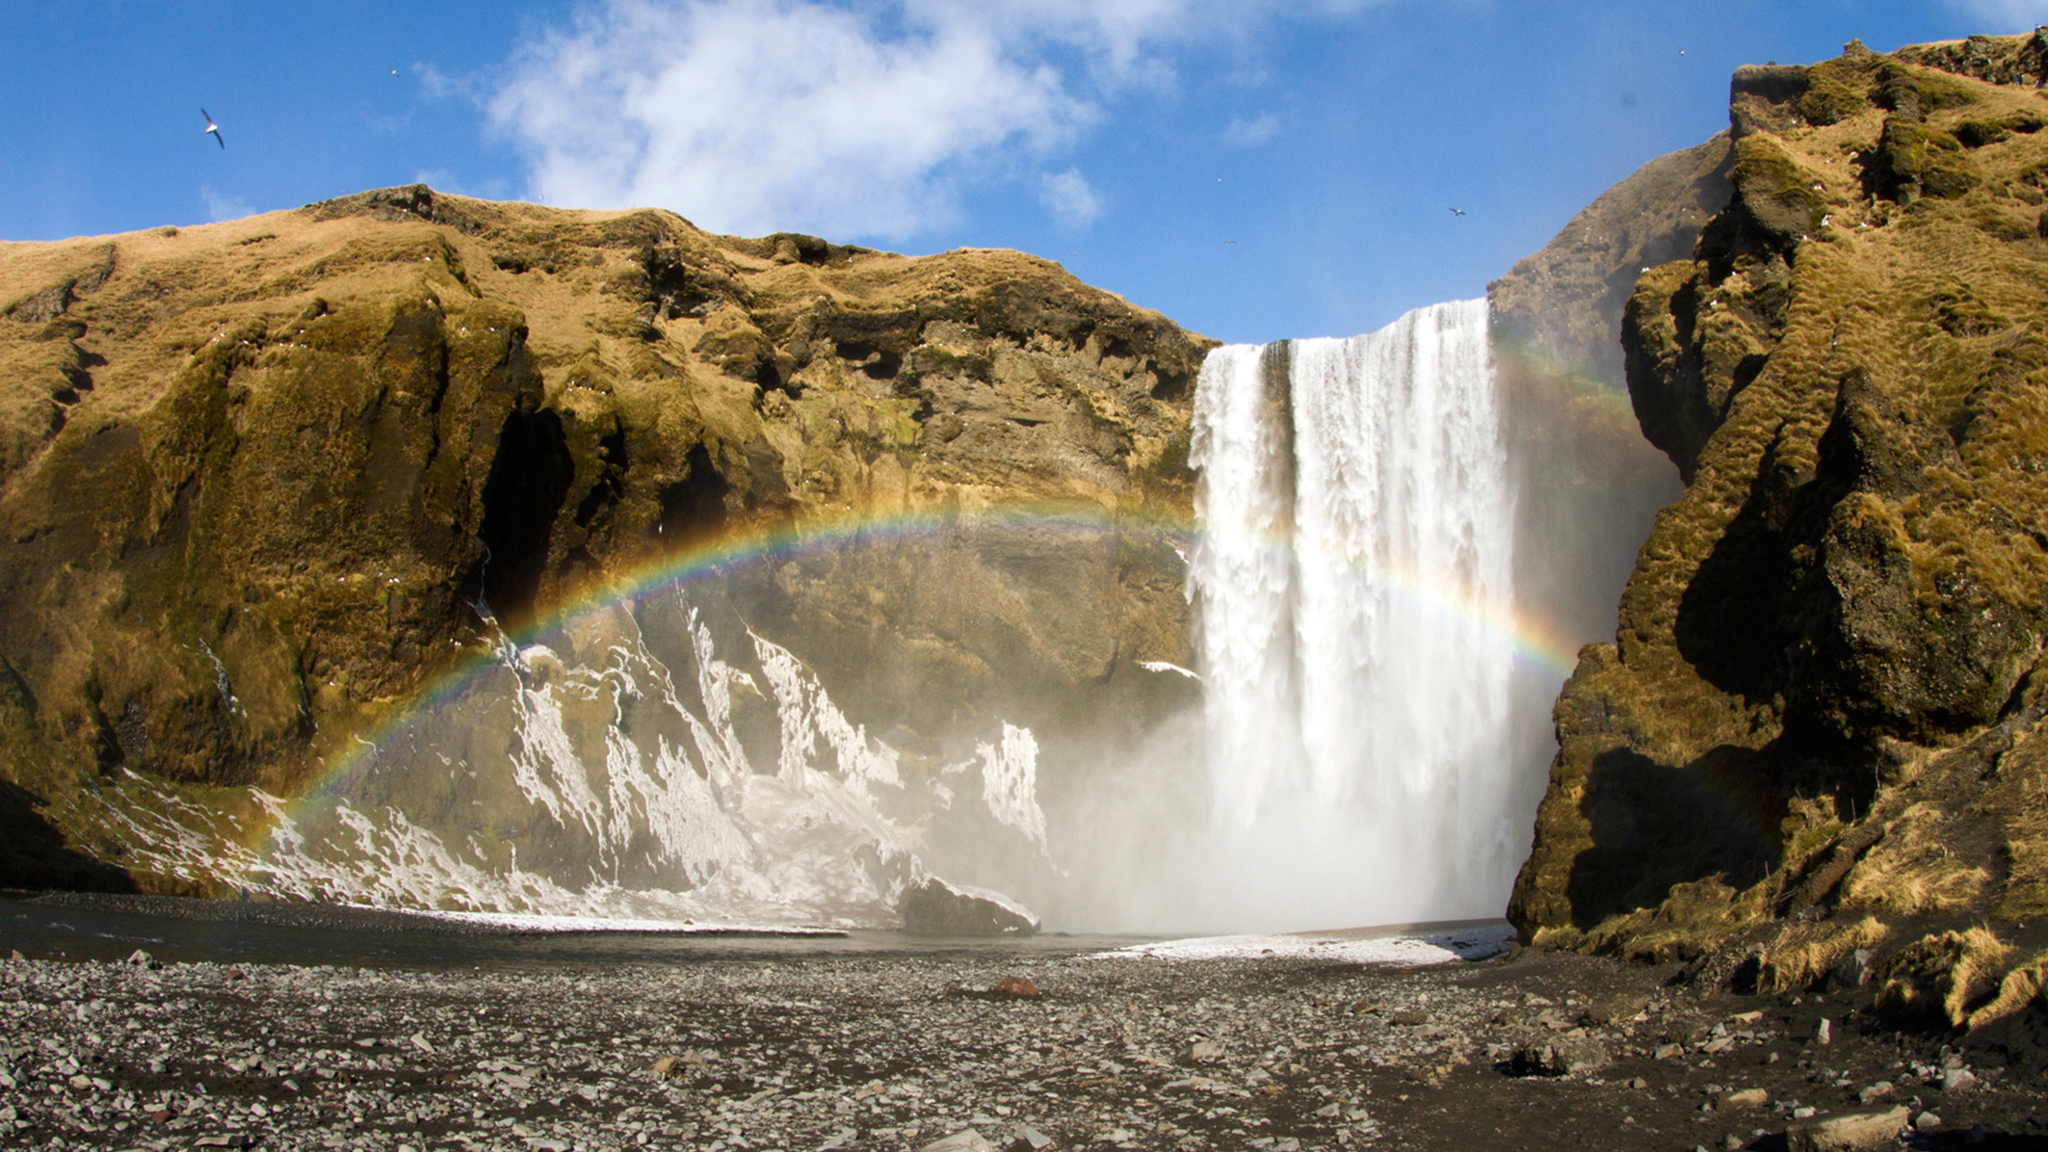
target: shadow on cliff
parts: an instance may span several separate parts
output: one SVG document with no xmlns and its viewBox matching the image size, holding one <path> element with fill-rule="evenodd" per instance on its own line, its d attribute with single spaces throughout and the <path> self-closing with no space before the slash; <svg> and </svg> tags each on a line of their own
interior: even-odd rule
<svg viewBox="0 0 2048 1152">
<path fill-rule="evenodd" d="M 1759 812 L 1760 772 L 1767 759 L 1764 752 L 1721 745 L 1685 767 L 1666 766 L 1631 750 L 1617 747 L 1593 759 L 1580 809 L 1590 828 L 1593 844 L 1575 857 L 1566 886 L 1576 926 L 1587 930 L 1610 916 L 1659 905 L 1674 886 L 1719 875 L 1737 889 L 1763 879 L 1777 862 L 1781 850 L 1770 824 Z"/>
<path fill-rule="evenodd" d="M 1752 704 L 1766 703 L 1784 690 L 1789 647 L 1783 626 L 1792 543 L 1771 507 L 1753 499 L 1731 522 L 1681 594 L 1673 630 L 1680 654 L 1705 681 Z"/>
<path fill-rule="evenodd" d="M 62 834 L 43 817 L 41 797 L 12 783 L 0 779 L 0 887 L 34 889 L 47 888 L 126 892 L 137 891 L 135 883 L 126 872 L 66 847 Z"/>
<path fill-rule="evenodd" d="M 1779 703 L 1798 674 L 1793 661 L 1805 633 L 1818 622 L 1807 579 L 1813 553 L 1824 543 L 1829 513 L 1853 487 L 1857 468 L 1852 462 L 1808 472 L 1785 460 L 1779 439 L 1765 446 L 1744 502 L 1682 591 L 1672 632 L 1681 655 L 1705 681 L 1754 705 Z"/>
</svg>

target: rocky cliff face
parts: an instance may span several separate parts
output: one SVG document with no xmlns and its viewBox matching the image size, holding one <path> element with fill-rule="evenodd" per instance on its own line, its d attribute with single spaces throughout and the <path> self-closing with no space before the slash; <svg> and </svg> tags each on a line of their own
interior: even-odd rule
<svg viewBox="0 0 2048 1152">
<path fill-rule="evenodd" d="M 1986 1026 L 2039 1002 L 2048 893 L 2048 748 L 2040 728 L 2048 700 L 2040 675 L 2048 572 L 2048 366 L 2047 41 L 2035 36 L 1926 46 L 1881 56 L 1852 43 L 1842 57 L 1808 68 L 1743 68 L 1732 82 L 1733 201 L 1707 225 L 1690 257 L 1653 267 L 1637 281 L 1623 320 L 1629 391 L 1642 427 L 1687 477 L 1684 495 L 1659 516 L 1622 599 L 1617 643 L 1588 646 L 1554 711 L 1561 747 L 1509 914 L 1531 938 L 1644 958 L 1713 958 L 1718 974 L 1760 987 L 1795 988 L 1828 977 L 1876 981 L 1880 1008 L 1900 1018 Z"/>
<path fill-rule="evenodd" d="M 953 519 L 946 546 L 874 548 L 837 560 L 801 554 L 753 572 L 732 595 L 750 623 L 797 649 L 841 698 L 896 726 L 906 747 L 992 716 L 1059 717 L 1079 693 L 1132 683 L 1130 708 L 1159 706 L 1157 685 L 1127 673 L 1138 659 L 1188 663 L 1180 564 L 1168 538 L 1189 513 L 1188 400 L 1207 341 L 1016 252 L 960 251 L 913 259 L 788 234 L 753 240 L 706 235 L 668 212 L 576 212 L 467 200 L 411 186 L 232 223 L 0 249 L 0 732 L 6 820 L 22 825 L 0 883 L 106 883 L 181 890 L 192 883 L 121 864 L 125 841 L 88 800 L 142 777 L 204 809 L 231 785 L 293 795 L 311 770 L 486 642 L 479 600 L 515 631 L 608 580 L 716 540 L 924 512 Z M 978 532 L 985 513 L 1022 505 L 1085 517 L 1087 533 Z M 915 595 L 918 574 L 943 563 L 947 596 Z M 883 649 L 898 654 L 891 676 L 865 675 Z M 919 686 L 954 685 L 942 707 Z"/>
<path fill-rule="evenodd" d="M 1495 340 L 1502 357 L 1541 371 L 1578 376 L 1619 393 L 1624 385 L 1624 366 L 1619 337 L 1622 316 L 1640 269 L 1688 256 L 1707 222 L 1729 203 L 1733 190 L 1729 175 L 1734 149 L 1729 135 L 1721 134 L 1703 144 L 1651 160 L 1576 215 L 1545 248 L 1523 259 L 1489 288 Z"/>
</svg>

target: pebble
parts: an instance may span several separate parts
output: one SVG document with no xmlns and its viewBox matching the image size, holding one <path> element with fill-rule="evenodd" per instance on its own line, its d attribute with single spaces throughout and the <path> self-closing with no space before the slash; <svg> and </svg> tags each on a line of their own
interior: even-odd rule
<svg viewBox="0 0 2048 1152">
<path fill-rule="evenodd" d="M 1020 998 L 1037 998 L 1043 995 L 1042 990 L 1027 978 L 1011 975 L 1005 975 L 990 988 L 990 994 L 997 997 Z"/>
<path fill-rule="evenodd" d="M 996 1146 L 973 1129 L 967 1129 L 922 1147 L 918 1152 L 999 1152 Z"/>
</svg>

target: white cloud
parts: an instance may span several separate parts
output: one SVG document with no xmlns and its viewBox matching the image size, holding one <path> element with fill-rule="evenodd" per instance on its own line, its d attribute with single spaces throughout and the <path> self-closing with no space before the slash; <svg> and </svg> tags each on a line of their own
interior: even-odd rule
<svg viewBox="0 0 2048 1152">
<path fill-rule="evenodd" d="M 1276 11 L 1302 9 L 1278 0 L 609 0 L 598 0 L 567 29 L 548 30 L 516 52 L 488 104 L 494 123 L 527 155 L 533 194 L 562 206 L 667 206 L 714 230 L 751 234 L 790 228 L 841 237 L 902 238 L 954 222 L 964 185 L 1041 171 L 1096 120 L 1105 97 L 1171 76 L 1170 50 L 1193 40 L 1241 35 Z M 1078 172 L 1043 178 L 1044 197 L 1073 220 L 1101 209 Z M 1320 0 L 1312 11 L 1345 11 L 1371 0 Z M 422 73 L 429 89 L 453 90 L 446 78 Z"/>
<path fill-rule="evenodd" d="M 2037 26 L 2048 22 L 2048 0 L 1948 0 L 1949 6 L 1992 22 L 1983 31 L 1987 33 L 2017 33 L 2030 31 Z"/>
<path fill-rule="evenodd" d="M 452 98 L 475 99 L 479 94 L 475 79 L 468 77 L 452 77 L 442 73 L 432 63 L 414 63 L 411 69 L 419 83 L 422 94 L 431 99 L 447 99 Z"/>
<path fill-rule="evenodd" d="M 1277 118 L 1269 114 L 1247 120 L 1235 114 L 1220 137 L 1226 144 L 1242 147 L 1254 147 L 1266 143 L 1276 135 L 1280 126 Z"/>
<path fill-rule="evenodd" d="M 1070 168 L 1063 172 L 1044 176 L 1041 182 L 1041 200 L 1061 223 L 1071 227 L 1078 227 L 1090 223 L 1101 214 L 1102 206 L 1098 196 L 1083 175 L 1075 169 Z"/>
<path fill-rule="evenodd" d="M 219 193 L 210 186 L 201 186 L 200 198 L 206 208 L 209 221 L 216 223 L 244 218 L 257 214 L 256 210 L 241 198 Z"/>
</svg>

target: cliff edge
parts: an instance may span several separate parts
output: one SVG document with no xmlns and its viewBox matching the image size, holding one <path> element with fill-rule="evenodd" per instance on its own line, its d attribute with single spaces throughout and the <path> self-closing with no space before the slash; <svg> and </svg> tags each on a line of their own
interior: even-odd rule
<svg viewBox="0 0 2048 1152">
<path fill-rule="evenodd" d="M 1732 82 L 1733 200 L 1706 225 L 1692 254 L 1641 274 L 1622 323 L 1629 393 L 1643 430 L 1686 477 L 1684 494 L 1659 516 L 1623 595 L 1616 643 L 1587 646 L 1554 711 L 1561 746 L 1509 915 L 1534 942 L 1693 965 L 1697 974 L 1756 989 L 1794 989 L 1829 980 L 1874 988 L 1876 1010 L 1894 1020 L 1983 1029 L 2041 1017 L 2048 907 L 2048 686 L 2039 672 L 2048 622 L 2048 216 L 2048 40 L 2037 33 L 1872 52 L 1853 42 L 1839 58 L 1809 67 L 1742 68 Z"/>
</svg>

